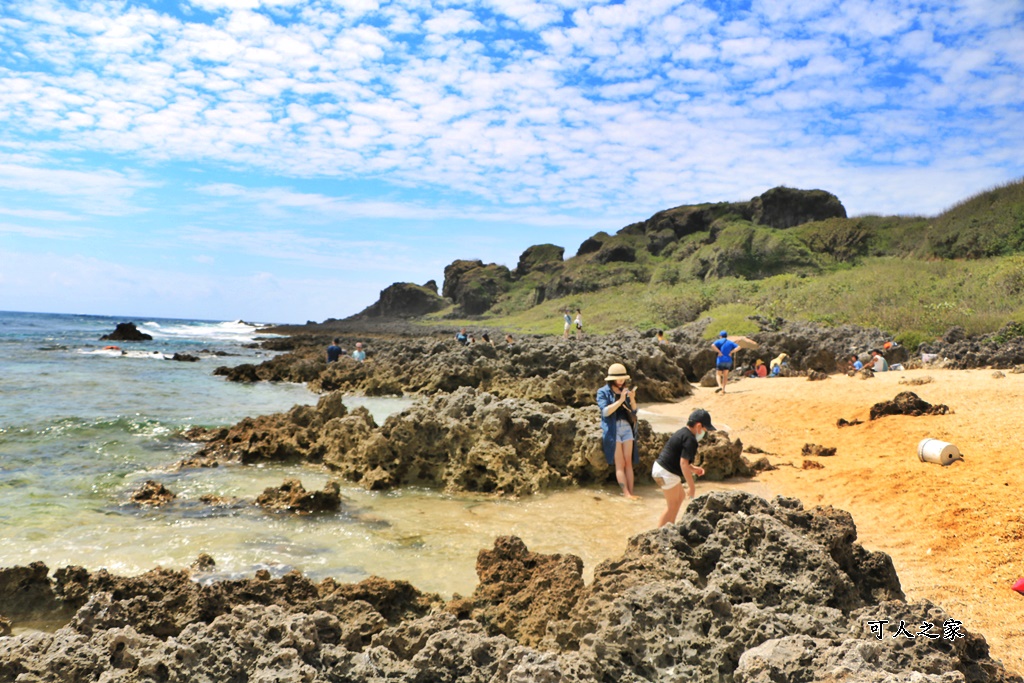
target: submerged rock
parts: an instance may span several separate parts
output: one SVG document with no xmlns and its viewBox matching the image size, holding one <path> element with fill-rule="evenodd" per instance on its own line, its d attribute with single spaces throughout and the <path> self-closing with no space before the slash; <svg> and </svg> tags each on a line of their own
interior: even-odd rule
<svg viewBox="0 0 1024 683">
<path fill-rule="evenodd" d="M 266 489 L 255 500 L 256 505 L 269 511 L 278 512 L 292 512 L 302 514 L 337 511 L 341 509 L 342 502 L 339 483 L 335 481 L 328 481 L 324 490 L 315 492 L 307 492 L 299 480 L 291 479 L 286 481 L 279 487 L 271 487 Z"/>
<path fill-rule="evenodd" d="M 472 596 L 445 603 L 404 583 L 373 579 L 349 586 L 326 580 L 317 585 L 295 573 L 273 580 L 264 571 L 254 579 L 199 585 L 187 573 L 156 570 L 140 577 L 126 578 L 71 568 L 34 580 L 37 593 L 49 591 L 52 603 L 76 607 L 76 617 L 55 633 L 28 633 L 0 639 L 0 680 L 168 680 L 447 681 L 465 683 L 504 681 L 724 681 L 732 683 L 772 683 L 910 681 L 922 683 L 1022 683 L 990 657 L 985 639 L 935 604 L 906 602 L 889 556 L 860 547 L 851 515 L 828 507 L 806 510 L 794 499 L 766 500 L 738 492 L 716 492 L 691 501 L 679 523 L 632 537 L 623 556 L 599 564 L 590 585 L 583 585 L 578 557 L 530 553 L 520 540 L 505 536 L 478 557 L 479 586 Z M 892 636 L 901 622 L 913 633 L 931 623 L 936 638 Z M 14 570 L 0 570 L 0 604 L 7 604 L 12 582 L 5 577 Z M 883 620 L 880 639 L 871 625 Z M 17 624 L 22 612 L 8 616 Z"/>
<path fill-rule="evenodd" d="M 163 484 L 152 480 L 147 480 L 144 484 L 131 494 L 130 499 L 135 504 L 146 506 L 161 506 L 170 502 L 176 498 L 176 494 L 167 489 Z"/>
</svg>

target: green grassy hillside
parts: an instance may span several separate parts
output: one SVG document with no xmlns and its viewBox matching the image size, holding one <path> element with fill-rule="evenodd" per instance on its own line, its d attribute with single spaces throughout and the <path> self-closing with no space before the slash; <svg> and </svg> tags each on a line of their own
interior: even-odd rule
<svg viewBox="0 0 1024 683">
<path fill-rule="evenodd" d="M 884 329 L 909 346 L 935 338 L 956 324 L 973 334 L 995 331 L 1008 321 L 1024 319 L 1024 179 L 967 199 L 937 217 L 867 216 L 847 218 L 837 199 L 826 207 L 831 217 L 804 222 L 776 206 L 773 226 L 759 222 L 769 211 L 756 202 L 680 207 L 659 213 L 645 222 L 627 226 L 614 235 L 599 233 L 583 243 L 578 254 L 561 262 L 550 255 L 494 284 L 491 305 L 479 316 L 463 316 L 457 303 L 423 320 L 557 335 L 562 329 L 561 310 L 582 308 L 588 331 L 602 333 L 623 327 L 670 328 L 708 316 L 715 321 L 708 327 L 749 334 L 757 328 L 747 317 L 756 314 L 832 324 L 850 323 Z M 825 192 L 807 193 L 820 205 Z"/>
</svg>

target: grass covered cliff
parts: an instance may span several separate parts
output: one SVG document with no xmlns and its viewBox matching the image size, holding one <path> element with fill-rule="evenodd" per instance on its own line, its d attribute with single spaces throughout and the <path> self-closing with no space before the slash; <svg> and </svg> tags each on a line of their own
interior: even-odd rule
<svg viewBox="0 0 1024 683">
<path fill-rule="evenodd" d="M 457 260 L 446 268 L 444 286 L 423 315 L 423 286 L 408 285 L 420 301 L 417 318 L 424 323 L 464 324 L 539 333 L 561 332 L 561 310 L 582 308 L 588 332 L 606 332 L 623 327 L 672 328 L 707 316 L 714 320 L 709 329 L 727 328 L 740 334 L 756 331 L 751 315 L 882 328 L 909 346 L 937 337 L 954 325 L 972 335 L 993 332 L 1011 320 L 1024 320 L 1024 179 L 970 197 L 936 217 L 871 215 L 848 217 L 839 199 L 828 192 L 777 187 L 749 201 L 681 206 L 666 210 L 611 234 L 599 232 L 583 242 L 575 255 L 565 258 L 564 248 L 550 244 L 527 247 L 515 268 L 473 260 Z M 395 304 L 393 285 L 389 294 L 394 304 L 383 311 L 376 304 L 361 315 L 404 315 L 400 300 Z"/>
</svg>

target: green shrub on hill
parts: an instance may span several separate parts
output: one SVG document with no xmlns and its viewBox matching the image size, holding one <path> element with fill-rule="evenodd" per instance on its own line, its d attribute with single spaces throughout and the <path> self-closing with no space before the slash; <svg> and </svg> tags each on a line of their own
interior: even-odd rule
<svg viewBox="0 0 1024 683">
<path fill-rule="evenodd" d="M 932 254 L 942 258 L 977 258 L 1008 254 L 1024 251 L 1024 178 L 987 191 L 959 203 L 936 218 L 928 231 L 928 240 Z"/>
</svg>

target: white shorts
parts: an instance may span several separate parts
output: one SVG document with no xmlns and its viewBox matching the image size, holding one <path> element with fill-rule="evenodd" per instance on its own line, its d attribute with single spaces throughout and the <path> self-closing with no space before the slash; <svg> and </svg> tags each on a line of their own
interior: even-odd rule
<svg viewBox="0 0 1024 683">
<path fill-rule="evenodd" d="M 664 483 L 660 486 L 664 490 L 669 490 L 681 484 L 682 480 L 681 477 L 670 472 L 657 462 L 655 462 L 652 468 L 652 476 L 656 479 L 661 478 Z"/>
</svg>

